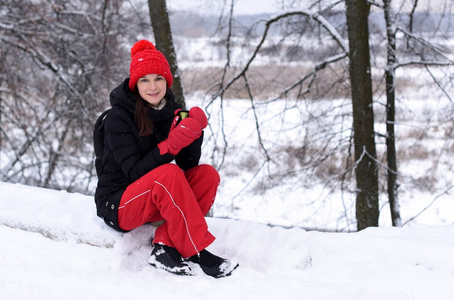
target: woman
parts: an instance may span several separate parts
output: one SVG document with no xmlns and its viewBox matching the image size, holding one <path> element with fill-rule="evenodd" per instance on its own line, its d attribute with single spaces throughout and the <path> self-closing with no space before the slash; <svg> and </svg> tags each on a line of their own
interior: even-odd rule
<svg viewBox="0 0 454 300">
<path fill-rule="evenodd" d="M 165 221 L 156 229 L 149 264 L 173 273 L 183 275 L 193 275 L 193 264 L 198 264 L 205 273 L 216 278 L 230 275 L 238 265 L 205 250 L 215 239 L 209 231 L 204 217 L 213 204 L 220 180 L 219 175 L 211 165 L 199 165 L 204 129 L 208 123 L 205 113 L 198 107 L 191 108 L 188 117 L 181 119 L 178 115 L 180 108 L 176 102 L 170 89 L 173 80 L 168 63 L 163 54 L 148 40 L 140 40 L 131 48 L 130 77 L 111 92 L 110 97 L 112 108 L 105 119 L 105 144 L 95 199 L 98 215 L 111 227 L 119 231 L 128 231 L 150 222 Z"/>
</svg>

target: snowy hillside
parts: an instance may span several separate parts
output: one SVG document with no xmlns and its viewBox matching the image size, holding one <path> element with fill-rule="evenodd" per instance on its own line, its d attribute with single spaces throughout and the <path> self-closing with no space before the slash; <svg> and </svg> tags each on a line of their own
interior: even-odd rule
<svg viewBox="0 0 454 300">
<path fill-rule="evenodd" d="M 216 279 L 206 276 L 200 271 L 195 277 L 181 277 L 157 270 L 147 265 L 147 259 L 151 250 L 149 240 L 153 232 L 153 227 L 146 225 L 122 236 L 106 226 L 96 217 L 93 198 L 88 196 L 0 182 L 0 237 L 2 241 L 0 248 L 0 294 L 2 299 L 226 299 L 403 299 L 453 299 L 454 295 L 454 225 L 440 226 L 414 226 L 410 228 L 371 228 L 358 233 L 324 233 L 264 226 L 253 222 L 208 218 L 209 226 L 217 239 L 210 248 L 213 252 L 238 261 L 240 266 L 231 277 Z"/>
</svg>

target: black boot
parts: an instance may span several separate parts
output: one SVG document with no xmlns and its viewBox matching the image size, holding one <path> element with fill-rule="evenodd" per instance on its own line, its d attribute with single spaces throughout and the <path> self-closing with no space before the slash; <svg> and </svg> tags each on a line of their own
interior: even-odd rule
<svg viewBox="0 0 454 300">
<path fill-rule="evenodd" d="M 184 261 L 179 252 L 174 248 L 165 245 L 159 244 L 154 244 L 154 247 L 151 253 L 151 255 L 148 261 L 149 264 L 157 268 L 162 269 L 174 274 L 181 275 L 194 275 L 190 267 Z"/>
<path fill-rule="evenodd" d="M 205 274 L 217 278 L 225 277 L 230 275 L 239 265 L 239 264 L 230 261 L 230 260 L 219 257 L 211 253 L 205 249 L 200 252 L 199 255 L 194 255 L 187 260 L 199 264 Z"/>
</svg>

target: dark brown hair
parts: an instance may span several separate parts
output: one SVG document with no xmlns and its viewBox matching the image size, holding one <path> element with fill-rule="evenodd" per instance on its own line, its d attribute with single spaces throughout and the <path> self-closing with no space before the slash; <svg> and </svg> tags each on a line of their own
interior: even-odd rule
<svg viewBox="0 0 454 300">
<path fill-rule="evenodd" d="M 154 127 L 152 122 L 148 117 L 148 113 L 150 109 L 150 105 L 137 93 L 136 97 L 135 114 L 135 120 L 139 128 L 139 137 L 143 136 L 147 136 L 151 134 L 153 131 Z"/>
</svg>

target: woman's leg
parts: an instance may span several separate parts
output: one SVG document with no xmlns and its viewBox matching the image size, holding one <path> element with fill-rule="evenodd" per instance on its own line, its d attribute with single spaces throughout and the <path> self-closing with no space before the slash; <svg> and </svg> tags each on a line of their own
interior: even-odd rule
<svg viewBox="0 0 454 300">
<path fill-rule="evenodd" d="M 162 217 L 166 222 L 158 227 L 155 234 L 154 243 L 160 243 L 177 249 L 183 257 L 189 257 L 198 253 L 212 243 L 215 238 L 209 231 L 203 213 L 199 206 L 195 195 L 183 171 L 177 166 L 173 164 L 165 164 L 151 171 L 130 185 L 123 194 L 119 209 L 119 221 L 120 227 L 126 230 L 130 230 L 149 222 L 159 221 Z M 205 195 L 203 202 L 207 202 Z"/>
<path fill-rule="evenodd" d="M 185 176 L 196 198 L 203 215 L 205 215 L 208 213 L 214 202 L 216 197 L 218 187 L 220 183 L 220 177 L 216 169 L 210 165 L 200 165 L 185 171 Z"/>
</svg>

